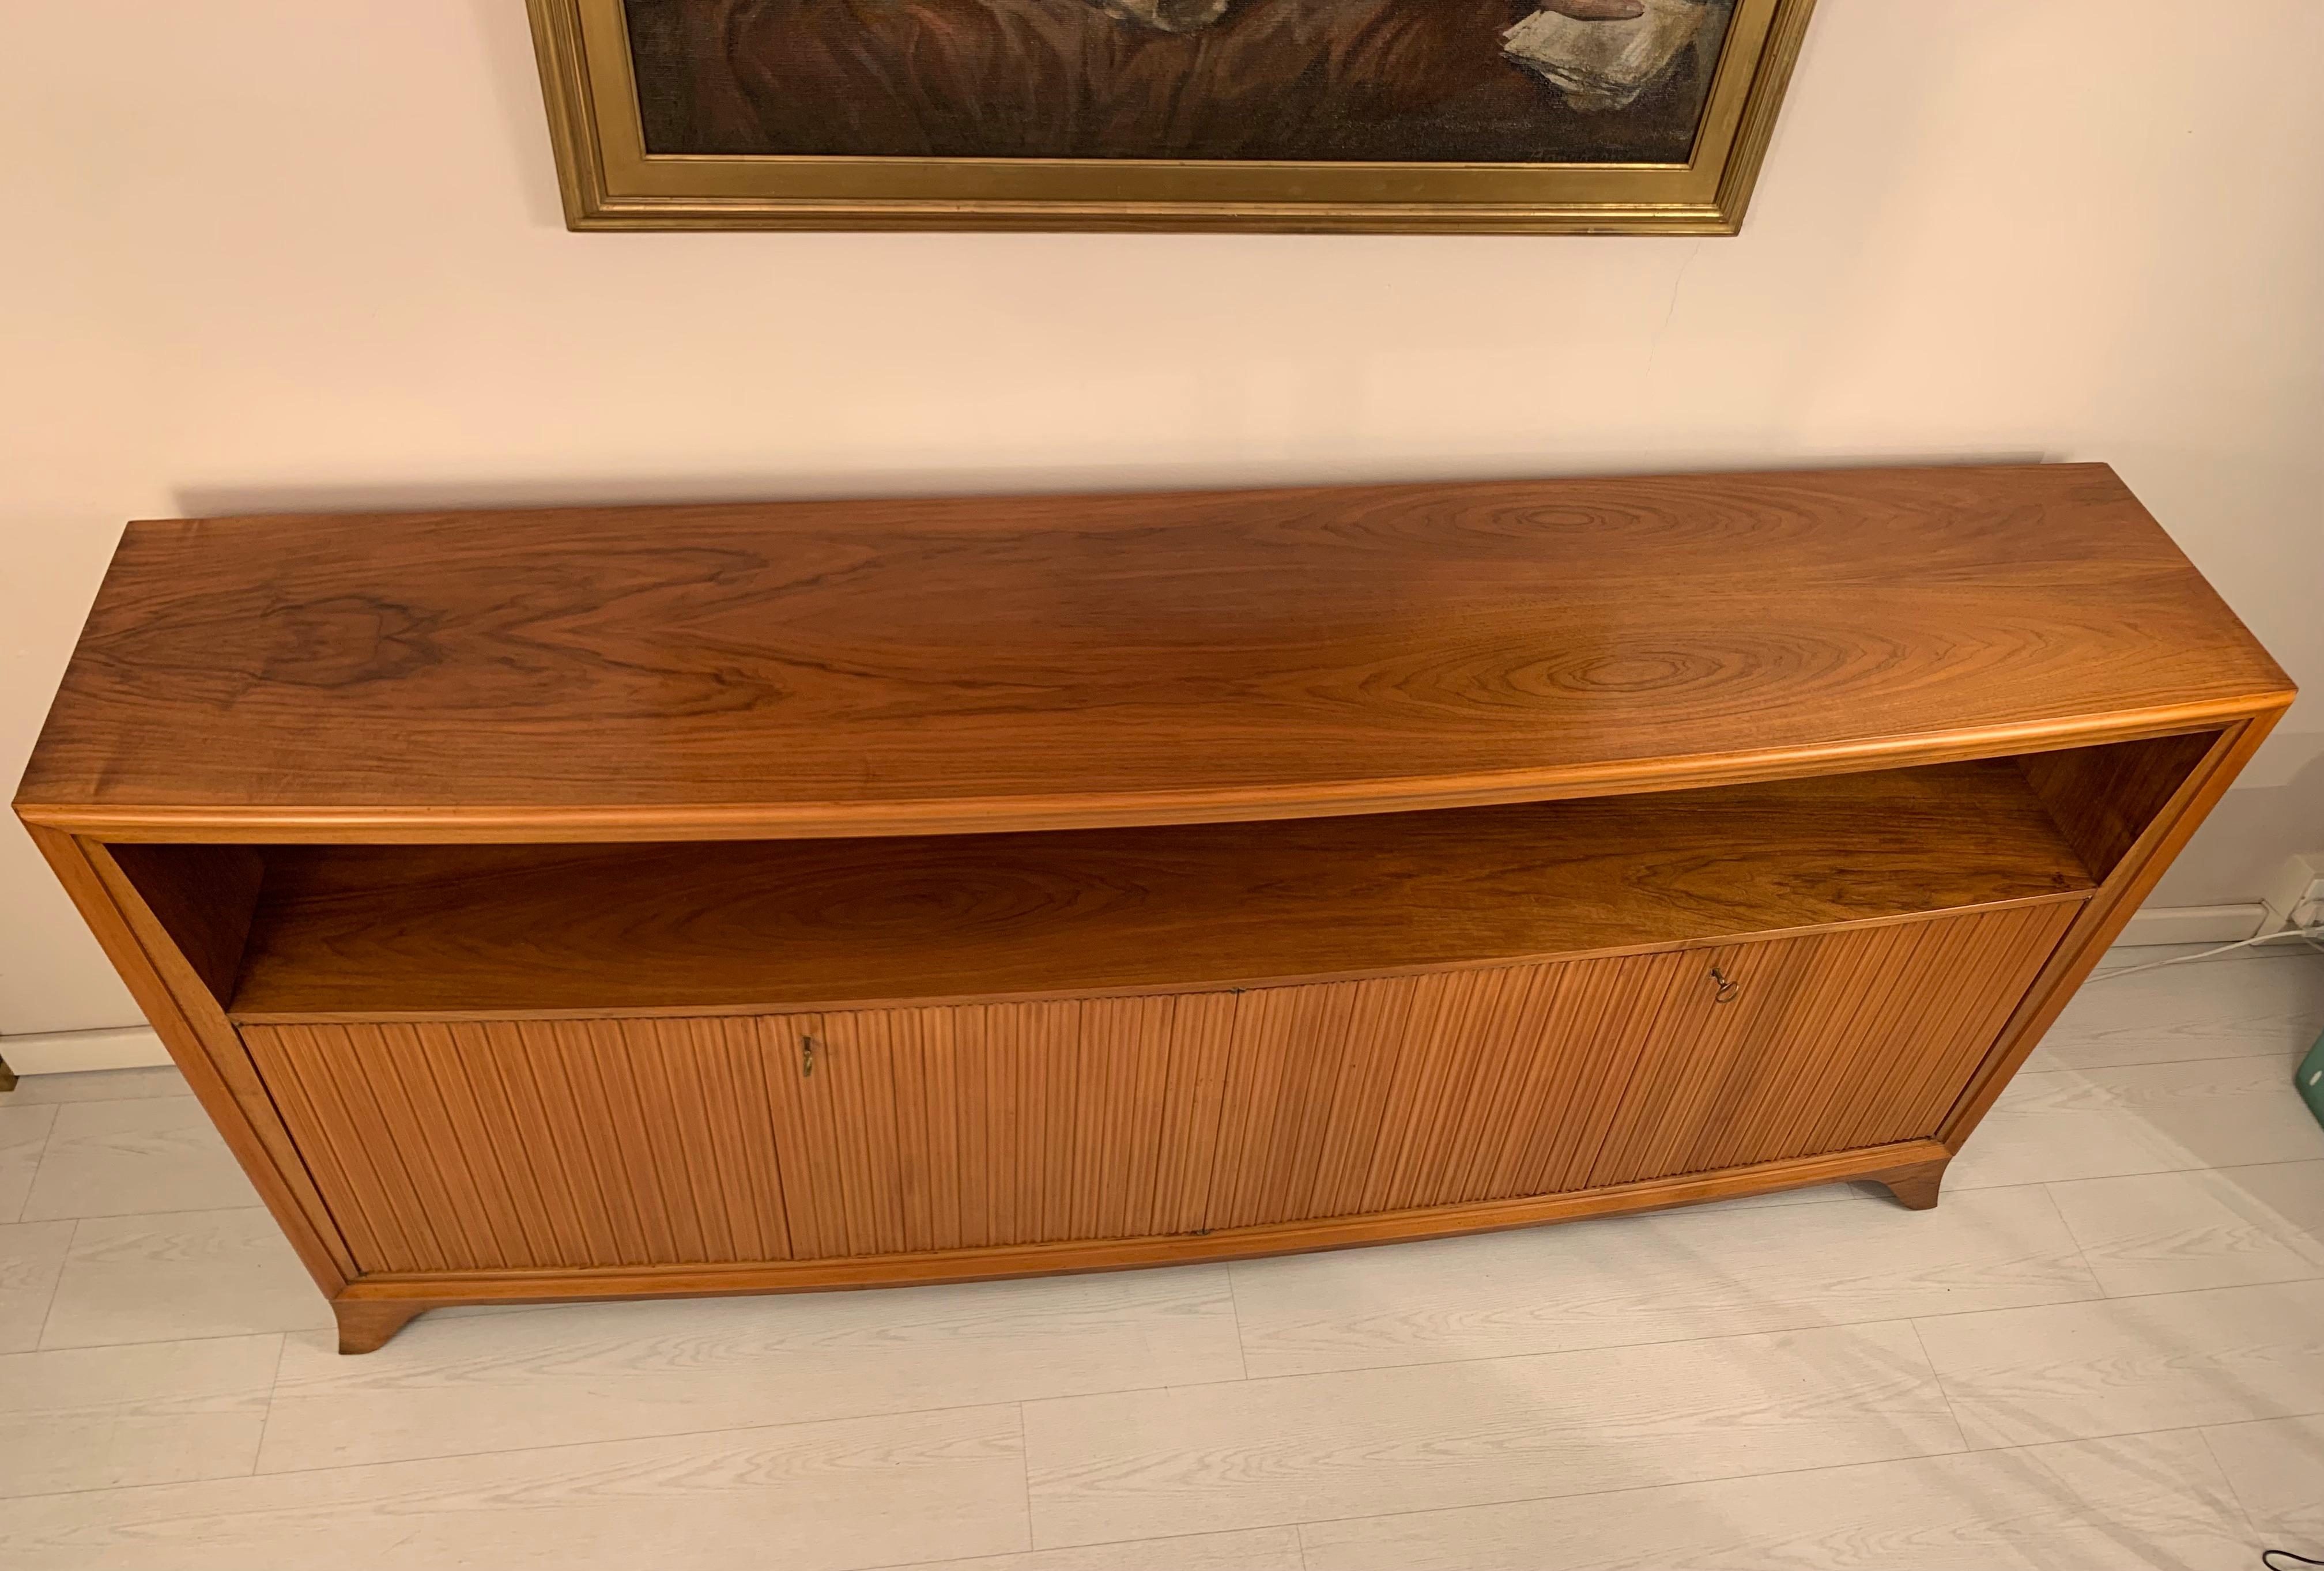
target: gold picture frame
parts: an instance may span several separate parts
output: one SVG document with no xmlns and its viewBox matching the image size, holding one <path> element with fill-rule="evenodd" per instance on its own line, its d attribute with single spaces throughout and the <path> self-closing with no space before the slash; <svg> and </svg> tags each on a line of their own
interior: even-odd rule
<svg viewBox="0 0 2324 1571">
<path fill-rule="evenodd" d="M 572 229 L 1015 229 L 1732 234 L 1739 229 L 1814 0 L 1735 0 L 1685 163 L 1531 163 L 1315 161 L 650 153 L 622 0 L 528 0 L 567 223 Z"/>
</svg>

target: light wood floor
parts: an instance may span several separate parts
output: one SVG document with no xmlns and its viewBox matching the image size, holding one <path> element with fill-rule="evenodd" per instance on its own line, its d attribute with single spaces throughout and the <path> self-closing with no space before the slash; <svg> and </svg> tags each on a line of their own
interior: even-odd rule
<svg viewBox="0 0 2324 1571">
<path fill-rule="evenodd" d="M 2301 955 L 2209 961 L 2093 985 L 1955 1168 L 1943 1206 L 1918 1216 L 1852 1187 L 1471 1240 L 1098 1278 L 766 1300 L 438 1313 L 368 1358 L 337 1357 L 321 1304 L 171 1070 L 47 1077 L 0 1099 L 0 1566 L 186 1571 L 315 1567 L 973 1567 L 975 1571 L 1558 1571 L 1583 1567 L 1967 1571 L 2252 1566 L 2264 1543 L 2324 1556 L 2324 1136 L 2290 1089 L 2290 1065 L 2324 1026 L 2324 958 Z"/>
</svg>

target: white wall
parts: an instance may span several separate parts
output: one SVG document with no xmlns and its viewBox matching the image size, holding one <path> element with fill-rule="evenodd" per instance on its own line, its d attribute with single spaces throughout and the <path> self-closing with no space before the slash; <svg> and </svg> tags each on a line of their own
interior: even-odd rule
<svg viewBox="0 0 2324 1571">
<path fill-rule="evenodd" d="M 2324 689 L 2324 5 L 2296 0 L 2192 7 L 2175 0 L 1822 0 L 1744 236 L 1715 239 L 566 234 L 519 0 L 79 0 L 0 9 L 0 778 L 19 769 L 123 519 L 237 510 L 1539 473 L 1976 455 L 2111 460 L 2298 679 Z M 20 832 L 0 828 L 0 1031 L 109 1025 L 136 1017 Z M 2165 889 L 2189 903 L 2248 896 L 2282 850 L 2324 847 L 2324 709 L 2308 701 Z"/>
</svg>

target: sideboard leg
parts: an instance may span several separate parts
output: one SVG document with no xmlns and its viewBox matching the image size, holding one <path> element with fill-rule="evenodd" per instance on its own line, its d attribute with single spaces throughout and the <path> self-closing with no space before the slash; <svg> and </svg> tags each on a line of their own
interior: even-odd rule
<svg viewBox="0 0 2324 1571">
<path fill-rule="evenodd" d="M 1871 1175 L 1871 1180 L 1886 1187 L 1897 1202 L 1911 1209 L 1924 1210 L 1934 1208 L 1939 1203 L 1941 1185 L 1950 1157 Z"/>
<path fill-rule="evenodd" d="M 428 1306 L 391 1301 L 342 1299 L 331 1301 L 338 1329 L 338 1352 L 343 1355 L 366 1354 L 379 1349 Z"/>
</svg>

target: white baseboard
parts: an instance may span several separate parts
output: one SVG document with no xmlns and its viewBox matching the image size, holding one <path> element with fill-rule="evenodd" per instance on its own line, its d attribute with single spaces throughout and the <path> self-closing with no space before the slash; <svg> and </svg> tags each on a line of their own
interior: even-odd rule
<svg viewBox="0 0 2324 1571">
<path fill-rule="evenodd" d="M 0 1036 L 0 1054 L 19 1076 L 168 1065 L 171 1061 L 153 1030 L 142 1025 L 106 1029 Z"/>
<path fill-rule="evenodd" d="M 2116 947 L 2235 942 L 2253 937 L 2262 931 L 2267 914 L 2264 905 L 2254 903 L 2199 906 L 2144 908 L 2134 914 L 2116 942 Z"/>
</svg>

